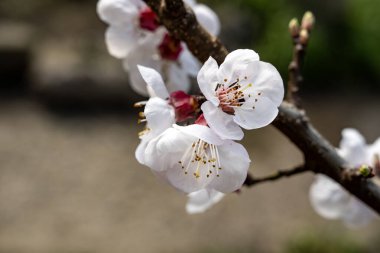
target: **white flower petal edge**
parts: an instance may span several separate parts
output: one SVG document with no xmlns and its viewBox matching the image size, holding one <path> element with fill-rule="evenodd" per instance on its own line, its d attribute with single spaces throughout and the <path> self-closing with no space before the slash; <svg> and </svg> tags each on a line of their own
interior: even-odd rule
<svg viewBox="0 0 380 253">
<path fill-rule="evenodd" d="M 347 207 L 347 203 L 350 199 L 350 195 L 342 189 L 340 185 L 331 179 L 326 176 L 322 175 L 317 175 L 313 183 L 312 184 L 309 192 L 310 196 L 311 203 L 316 212 L 321 216 L 328 219 L 337 219 L 341 217 Z"/>
<path fill-rule="evenodd" d="M 357 198 L 349 193 L 340 185 L 331 179 L 323 175 L 317 175 L 310 189 L 310 201 L 317 213 L 323 217 L 330 219 L 342 219 L 345 225 L 351 228 L 361 227 L 369 224 L 371 220 L 376 219 L 378 215 Z M 342 139 L 340 143 L 340 149 L 338 149 L 339 154 L 347 161 L 348 165 L 356 167 L 363 164 L 372 165 L 374 161 L 373 156 L 380 153 L 380 146 L 377 140 L 373 145 L 367 145 L 363 136 L 356 129 L 347 128 L 342 131 Z"/>
<path fill-rule="evenodd" d="M 243 138 L 244 134 L 242 130 L 234 121 L 234 117 L 223 112 L 219 107 L 215 107 L 210 101 L 207 101 L 202 104 L 201 109 L 204 113 L 204 116 L 208 125 L 223 139 L 240 140 Z"/>
<path fill-rule="evenodd" d="M 154 69 L 146 67 L 140 65 L 136 65 L 142 77 L 147 84 L 151 89 L 152 94 L 149 95 L 152 97 L 156 96 L 161 98 L 162 99 L 167 99 L 169 96 L 168 90 L 166 88 L 163 80 L 160 74 Z"/>
<path fill-rule="evenodd" d="M 215 36 L 219 34 L 220 30 L 220 22 L 218 17 L 212 9 L 207 6 L 203 4 L 198 4 L 193 7 L 193 9 L 194 13 L 199 23 L 211 34 Z"/>
<path fill-rule="evenodd" d="M 165 171 L 169 182 L 177 189 L 184 192 L 189 193 L 203 189 L 214 189 L 218 191 L 226 193 L 234 191 L 240 188 L 246 178 L 250 162 L 248 154 L 242 145 L 231 141 L 224 141 L 217 136 L 210 128 L 200 125 L 193 125 L 182 127 L 174 125 L 149 143 L 146 150 L 146 164 L 154 170 L 161 171 Z"/>
<path fill-rule="evenodd" d="M 140 137 L 141 141 L 136 150 L 135 155 L 138 162 L 142 164 L 146 164 L 145 162 L 146 158 L 145 154 L 147 146 L 151 140 L 159 135 L 171 126 L 175 121 L 175 113 L 173 107 L 168 104 L 168 102 L 158 97 L 153 97 L 148 100 L 145 106 L 144 112 L 147 122 L 145 130 L 140 133 Z"/>
<path fill-rule="evenodd" d="M 370 155 L 368 151 L 367 145 L 365 139 L 356 129 L 351 128 L 347 128 L 342 130 L 342 138 L 340 143 L 340 147 L 338 151 L 339 155 L 343 157 L 350 165 L 355 167 L 363 164 L 364 163 L 370 164 L 372 162 L 369 156 Z"/>
<path fill-rule="evenodd" d="M 238 140 L 242 138 L 241 133 L 236 135 L 231 133 L 232 124 L 247 129 L 254 129 L 266 126 L 274 120 L 278 113 L 278 107 L 282 102 L 284 95 L 284 90 L 282 78 L 276 69 L 271 64 L 259 61 L 259 56 L 253 50 L 245 49 L 240 49 L 234 51 L 229 54 L 219 68 L 215 60 L 210 57 L 201 68 L 197 78 L 199 86 L 206 99 L 211 102 L 202 108 L 203 113 L 211 128 L 219 134 L 223 138 Z M 209 115 L 217 115 L 220 117 L 214 118 Z M 233 122 L 230 121 L 232 116 Z"/>
<path fill-rule="evenodd" d="M 205 212 L 207 210 L 220 201 L 220 200 L 226 195 L 222 193 L 214 190 L 202 189 L 202 190 L 194 192 L 188 194 L 188 200 L 186 205 L 186 209 L 187 213 L 192 214 L 196 214 Z"/>
<path fill-rule="evenodd" d="M 97 4 L 97 12 L 100 18 L 105 22 L 111 25 L 131 25 L 127 23 L 133 22 L 133 19 L 137 19 L 138 15 L 138 7 L 133 1 L 127 0 L 99 0 Z"/>
</svg>

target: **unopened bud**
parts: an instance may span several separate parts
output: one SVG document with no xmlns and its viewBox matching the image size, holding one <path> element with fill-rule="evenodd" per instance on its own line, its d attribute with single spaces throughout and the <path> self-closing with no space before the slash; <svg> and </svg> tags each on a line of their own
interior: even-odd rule
<svg viewBox="0 0 380 253">
<path fill-rule="evenodd" d="M 365 165 L 363 165 L 359 167 L 358 171 L 361 176 L 365 177 L 369 177 L 371 175 L 372 171 L 372 170 L 369 166 Z"/>
<path fill-rule="evenodd" d="M 308 11 L 304 14 L 304 15 L 302 19 L 302 23 L 301 24 L 302 28 L 307 30 L 310 31 L 313 27 L 315 22 L 315 18 L 312 12 Z"/>
<path fill-rule="evenodd" d="M 292 37 L 294 37 L 298 36 L 299 32 L 300 29 L 298 19 L 296 18 L 294 18 L 290 20 L 289 25 L 289 31 Z"/>
<path fill-rule="evenodd" d="M 303 45 L 307 45 L 309 38 L 309 34 L 308 30 L 304 29 L 303 28 L 300 32 L 299 39 L 301 44 Z"/>
</svg>

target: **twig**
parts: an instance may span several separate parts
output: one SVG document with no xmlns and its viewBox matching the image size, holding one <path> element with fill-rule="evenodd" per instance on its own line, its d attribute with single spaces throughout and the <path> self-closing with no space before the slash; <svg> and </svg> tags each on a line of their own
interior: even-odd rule
<svg viewBox="0 0 380 253">
<path fill-rule="evenodd" d="M 311 30 L 314 24 L 314 15 L 310 12 L 306 12 L 302 20 L 301 27 L 300 28 L 297 19 L 292 19 L 289 24 L 289 31 L 292 38 L 293 46 L 293 56 L 288 68 L 289 76 L 287 88 L 286 100 L 300 108 L 300 100 L 298 92 L 303 82 L 303 78 L 301 69 L 304 61 L 305 51 L 309 41 Z"/>
<path fill-rule="evenodd" d="M 370 180 L 350 180 L 343 176 L 343 172 L 345 167 L 345 162 L 337 153 L 334 147 L 324 138 L 318 132 L 309 121 L 304 111 L 297 108 L 293 105 L 284 101 L 279 108 L 279 114 L 272 124 L 287 137 L 303 152 L 306 162 L 305 166 L 316 173 L 322 173 L 332 178 L 339 183 L 346 189 L 380 214 L 380 188 Z M 167 11 L 161 11 L 161 0 L 144 0 L 158 15 L 160 20 L 173 35 L 174 37 L 187 43 L 188 46 L 192 53 L 203 63 L 210 55 L 221 65 L 228 52 L 221 42 L 206 32 L 197 22 L 192 12 L 185 8 L 181 0 L 166 0 L 167 6 Z M 171 9 L 173 6 L 179 6 L 179 9 Z M 187 30 L 181 30 L 187 27 L 192 29 Z"/>
<path fill-rule="evenodd" d="M 279 170 L 275 173 L 274 174 L 263 177 L 254 177 L 251 175 L 249 173 L 244 183 L 245 186 L 250 187 L 257 184 L 266 182 L 270 181 L 274 181 L 285 177 L 289 177 L 298 174 L 308 171 L 310 170 L 303 165 L 301 165 L 294 168 L 286 170 Z"/>
</svg>

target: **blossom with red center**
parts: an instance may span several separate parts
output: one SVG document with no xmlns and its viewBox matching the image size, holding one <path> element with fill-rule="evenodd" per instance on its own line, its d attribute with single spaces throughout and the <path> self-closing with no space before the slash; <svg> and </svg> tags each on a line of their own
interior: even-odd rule
<svg viewBox="0 0 380 253">
<path fill-rule="evenodd" d="M 199 86 L 207 101 L 202 104 L 201 109 L 208 124 L 221 138 L 239 140 L 243 138 L 244 133 L 240 127 L 247 129 L 254 129 L 266 126 L 272 122 L 278 113 L 278 107 L 281 103 L 283 99 L 284 93 L 283 81 L 279 73 L 271 64 L 259 61 L 259 55 L 252 50 L 246 49 L 239 49 L 228 54 L 224 62 L 219 66 L 215 60 L 211 57 L 206 61 L 198 74 L 197 79 Z"/>
<path fill-rule="evenodd" d="M 158 47 L 159 52 L 162 59 L 176 61 L 178 58 L 183 49 L 182 44 L 181 46 L 181 41 L 174 38 L 168 34 L 165 34 L 165 35 L 162 41 Z"/>
</svg>

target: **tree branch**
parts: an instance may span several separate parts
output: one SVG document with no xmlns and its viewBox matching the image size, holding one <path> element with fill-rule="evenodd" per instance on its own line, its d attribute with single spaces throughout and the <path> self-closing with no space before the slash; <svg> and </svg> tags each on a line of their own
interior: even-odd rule
<svg viewBox="0 0 380 253">
<path fill-rule="evenodd" d="M 309 169 L 303 165 L 301 165 L 294 168 L 286 170 L 279 170 L 273 174 L 268 176 L 262 177 L 255 177 L 249 174 L 248 175 L 244 183 L 245 186 L 250 187 L 257 184 L 266 182 L 270 181 L 274 181 L 285 177 L 289 177 L 295 175 L 308 171 L 309 171 Z"/>
<path fill-rule="evenodd" d="M 305 158 L 305 167 L 317 173 L 322 173 L 332 178 L 339 183 L 346 189 L 380 214 L 380 188 L 371 181 L 364 178 L 346 177 L 344 172 L 346 167 L 345 162 L 337 153 L 334 147 L 324 138 L 319 133 L 312 125 L 303 110 L 298 109 L 291 104 L 283 102 L 279 108 L 279 113 L 273 124 L 276 128 L 289 138 L 303 153 Z M 221 65 L 228 52 L 218 39 L 210 35 L 198 24 L 194 15 L 188 8 L 184 6 L 182 0 L 166 0 L 161 4 L 161 0 L 144 0 L 158 15 L 162 23 L 174 37 L 185 42 L 193 54 L 203 63 L 210 55 Z"/>
</svg>

